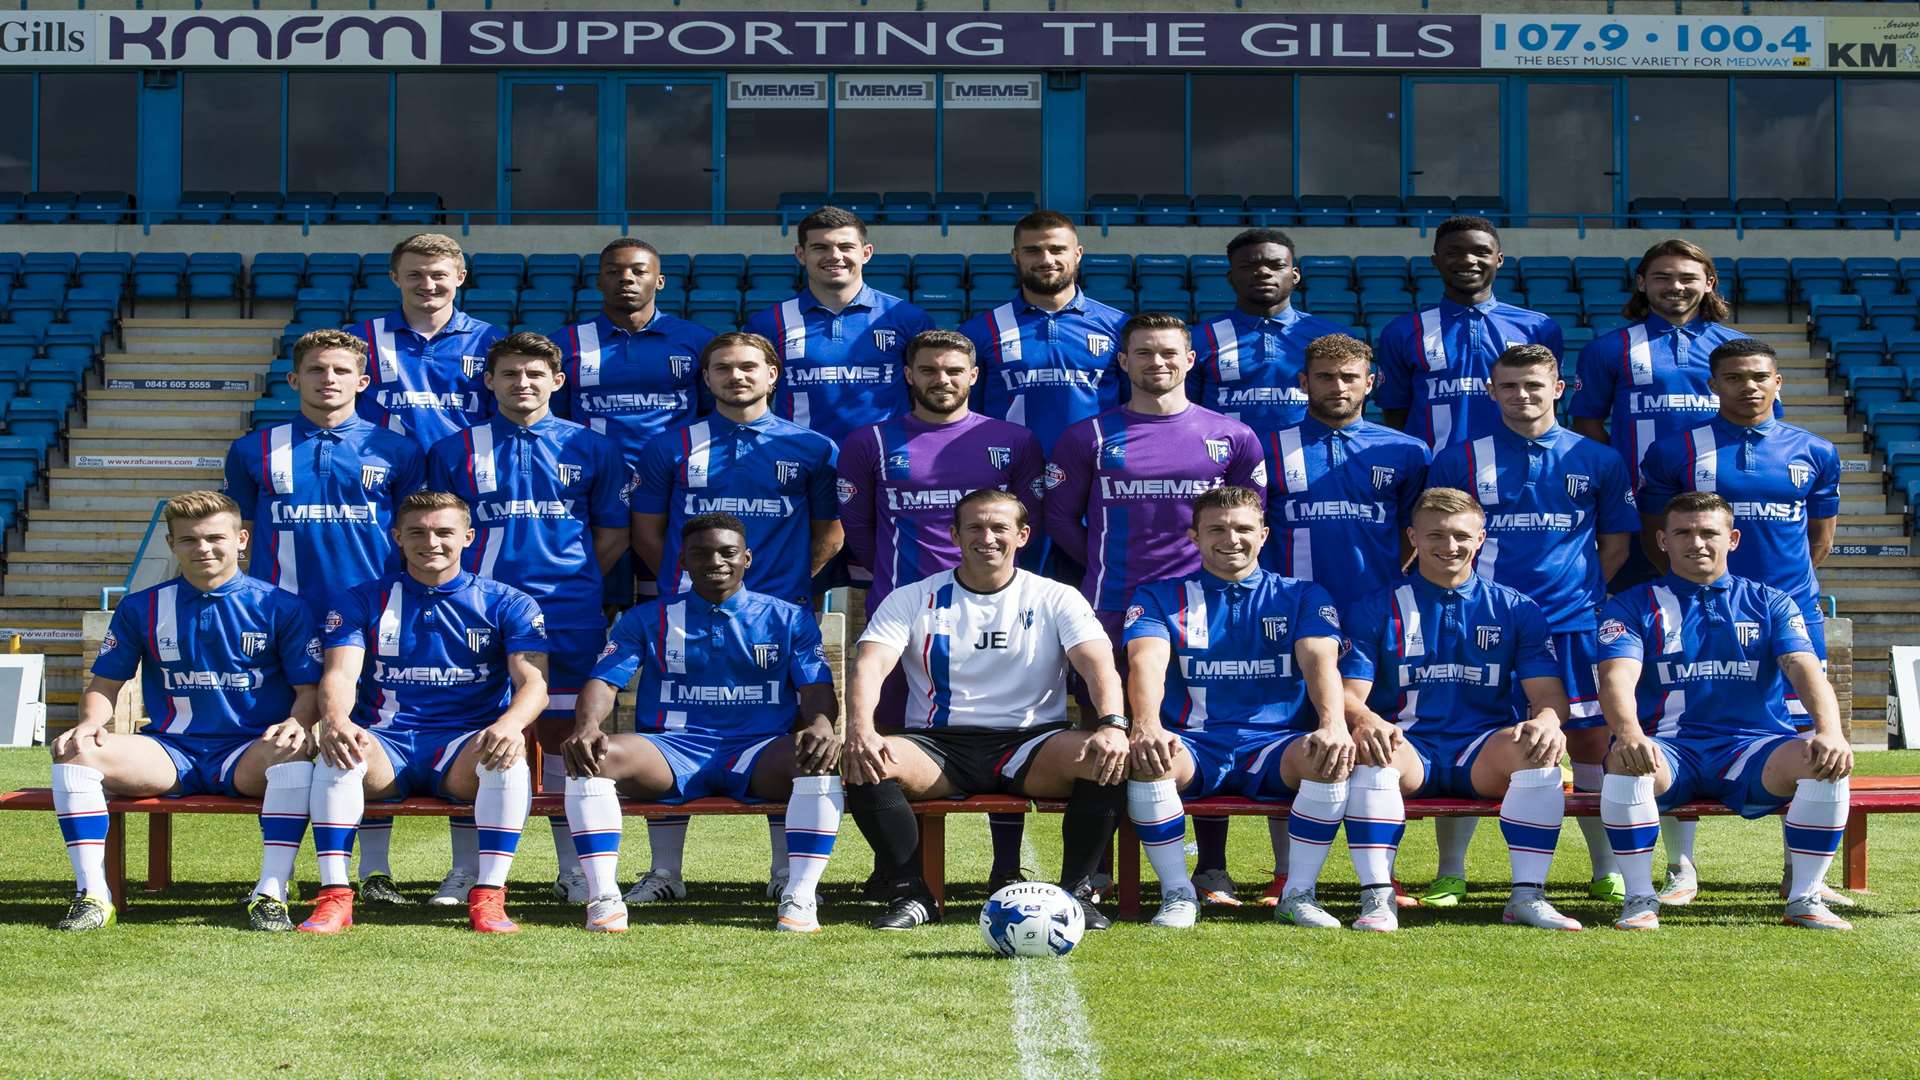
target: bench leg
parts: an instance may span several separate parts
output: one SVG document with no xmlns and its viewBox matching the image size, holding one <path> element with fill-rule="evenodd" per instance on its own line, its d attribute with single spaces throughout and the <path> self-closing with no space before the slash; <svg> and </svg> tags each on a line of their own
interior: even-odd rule
<svg viewBox="0 0 1920 1080">
<path fill-rule="evenodd" d="M 1118 853 L 1114 863 L 1114 876 L 1119 917 L 1126 920 L 1136 919 L 1140 911 L 1141 887 L 1141 849 L 1137 834 L 1130 817 L 1123 816 L 1117 828 Z"/>
<path fill-rule="evenodd" d="M 116 903 L 124 908 L 132 899 L 126 888 L 126 876 L 125 813 L 114 812 L 109 814 L 109 824 L 105 844 L 105 870 L 109 889 Z"/>
<path fill-rule="evenodd" d="M 1848 816 L 1843 837 L 1843 887 L 1852 891 L 1862 891 L 1868 889 L 1868 858 L 1867 815 L 1861 810 L 1851 809 Z"/>
<path fill-rule="evenodd" d="M 148 818 L 149 824 L 149 838 L 146 883 L 146 892 L 159 893 L 172 885 L 171 865 L 173 820 L 171 814 L 149 814 Z"/>
<path fill-rule="evenodd" d="M 944 883 L 945 863 L 945 815 L 925 814 L 919 816 L 922 876 L 935 901 L 944 907 L 945 899 Z"/>
</svg>

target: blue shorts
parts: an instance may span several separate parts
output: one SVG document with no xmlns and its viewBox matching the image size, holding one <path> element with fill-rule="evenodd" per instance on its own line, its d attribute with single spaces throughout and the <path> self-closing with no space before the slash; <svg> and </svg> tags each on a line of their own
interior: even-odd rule
<svg viewBox="0 0 1920 1080">
<path fill-rule="evenodd" d="M 444 785 L 447 772 L 466 743 L 482 729 L 450 729 L 389 726 L 366 729 L 380 742 L 394 769 L 398 799 L 420 794 L 448 798 Z"/>
<path fill-rule="evenodd" d="M 574 717 L 578 696 L 606 644 L 607 635 L 604 628 L 592 629 L 548 630 L 548 674 L 549 706 L 540 716 L 570 719 Z"/>
<path fill-rule="evenodd" d="M 176 786 L 166 794 L 171 797 L 194 795 L 216 795 L 237 796 L 241 794 L 233 785 L 233 774 L 239 759 L 259 737 L 254 735 L 216 738 L 142 733 L 143 737 L 153 740 L 171 759 L 176 772 Z"/>
<path fill-rule="evenodd" d="M 1421 760 L 1424 773 L 1423 783 L 1412 798 L 1452 798 L 1475 799 L 1488 797 L 1473 788 L 1471 777 L 1473 766 L 1488 740 L 1504 727 L 1465 737 L 1443 737 L 1428 736 L 1416 731 L 1403 733 L 1407 742 Z"/>
<path fill-rule="evenodd" d="M 1791 796 L 1777 796 L 1767 790 L 1762 781 L 1766 761 L 1783 744 L 1800 736 L 1785 734 L 1767 734 L 1699 738 L 1656 737 L 1654 741 L 1665 757 L 1672 776 L 1672 785 L 1656 799 L 1663 815 L 1679 805 L 1702 798 L 1718 799 L 1725 807 L 1747 819 L 1768 815 L 1790 801 Z"/>
<path fill-rule="evenodd" d="M 781 735 L 758 735 L 743 737 L 726 737 L 683 731 L 648 731 L 637 733 L 652 743 L 662 754 L 675 776 L 675 789 L 656 801 L 672 803 L 707 797 L 720 797 L 753 802 L 748 790 L 759 756 Z"/>
<path fill-rule="evenodd" d="M 1817 618 L 1807 618 L 1806 629 L 1814 648 L 1814 653 L 1820 663 L 1820 668 L 1823 673 L 1827 670 L 1828 655 L 1824 621 L 1824 616 Z M 1786 689 L 1785 704 L 1789 720 L 1802 732 L 1812 731 L 1813 727 L 1812 718 L 1789 683 Z"/>
<path fill-rule="evenodd" d="M 1196 765 L 1194 775 L 1180 795 L 1189 799 L 1225 794 L 1268 801 L 1291 801 L 1298 792 L 1282 781 L 1281 762 L 1289 745 L 1309 733 L 1260 727 L 1176 732 Z"/>
<path fill-rule="evenodd" d="M 1595 629 L 1553 633 L 1552 642 L 1561 670 L 1560 674 L 1569 698 L 1569 715 L 1563 719 L 1563 730 L 1605 727 L 1605 722 L 1598 699 L 1596 670 L 1597 658 L 1597 639 Z"/>
</svg>

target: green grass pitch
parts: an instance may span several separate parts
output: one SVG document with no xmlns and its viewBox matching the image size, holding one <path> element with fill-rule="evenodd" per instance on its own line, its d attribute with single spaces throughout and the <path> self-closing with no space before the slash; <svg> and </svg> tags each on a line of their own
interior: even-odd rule
<svg viewBox="0 0 1920 1080">
<path fill-rule="evenodd" d="M 696 819 L 688 844 L 689 900 L 636 912 L 628 935 L 602 938 L 578 930 L 579 909 L 549 899 L 552 847 L 539 821 L 524 839 L 509 904 L 524 933 L 486 940 L 466 930 L 462 909 L 362 909 L 360 923 L 336 940 L 247 934 L 238 901 L 257 871 L 258 833 L 250 817 L 176 818 L 176 887 L 162 897 L 138 897 L 109 932 L 71 937 L 49 931 L 70 891 L 70 874 L 51 814 L 0 813 L 0 963 L 9 997 L 0 1026 L 0 1076 L 303 1076 L 990 1077 L 1889 1077 L 1920 1071 L 1920 817 L 1882 816 L 1871 824 L 1874 892 L 1862 897 L 1853 934 L 1815 934 L 1778 925 L 1779 825 L 1712 818 L 1700 830 L 1703 894 L 1696 906 L 1669 911 L 1656 935 L 1608 930 L 1613 908 L 1584 899 L 1585 851 L 1578 828 L 1563 831 L 1551 898 L 1590 930 L 1562 935 L 1498 925 L 1507 863 L 1495 823 L 1482 823 L 1468 864 L 1476 890 L 1460 909 L 1405 913 L 1398 935 L 1303 931 L 1273 924 L 1266 908 L 1210 909 L 1189 934 L 1130 924 L 1090 937 L 1065 961 L 1002 961 L 986 954 L 975 926 L 988 857 L 985 820 L 956 817 L 950 827 L 951 905 L 946 923 L 901 936 L 865 930 L 872 909 L 853 896 L 871 861 L 849 820 L 823 890 L 824 933 L 806 940 L 774 935 L 765 898 L 766 833 L 759 819 Z M 446 827 L 440 820 L 400 819 L 393 856 L 404 885 L 423 898 L 447 865 Z M 1235 823 L 1230 865 L 1247 893 L 1264 883 L 1271 859 L 1262 821 Z M 0 791 L 47 783 L 47 759 L 40 749 L 0 751 Z M 1422 883 L 1434 869 L 1432 825 L 1413 823 L 1400 864 L 1403 880 Z M 1336 916 L 1351 918 L 1356 892 L 1343 848 L 1335 848 L 1323 892 Z M 1862 755 L 1861 772 L 1920 774 L 1920 752 Z M 1044 877 L 1057 871 L 1057 817 L 1030 824 Z M 629 822 L 622 883 L 645 865 L 644 825 Z M 128 862 L 144 867 L 144 825 L 134 821 Z M 310 849 L 297 870 L 303 899 L 315 889 Z"/>
</svg>

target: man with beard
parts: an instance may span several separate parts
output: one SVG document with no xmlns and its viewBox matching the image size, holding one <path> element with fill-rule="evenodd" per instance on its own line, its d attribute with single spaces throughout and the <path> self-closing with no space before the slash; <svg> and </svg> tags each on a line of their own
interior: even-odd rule
<svg viewBox="0 0 1920 1080">
<path fill-rule="evenodd" d="M 953 507 L 970 491 L 990 488 L 1015 494 L 1035 519 L 1041 512 L 1044 460 L 1037 438 L 1024 427 L 971 412 L 968 399 L 979 373 L 973 342 L 951 330 L 928 330 L 914 337 L 906 346 L 906 383 L 913 411 L 854 432 L 843 445 L 838 467 L 838 497 L 847 546 L 857 561 L 872 572 L 873 584 L 865 596 L 869 618 L 893 589 L 958 565 L 960 554 L 949 529 Z M 990 880 L 993 889 L 1018 879 L 1024 814 L 991 815 L 994 857 Z M 881 687 L 875 721 L 883 731 L 901 728 L 905 699 L 905 676 L 896 668 Z"/>
</svg>

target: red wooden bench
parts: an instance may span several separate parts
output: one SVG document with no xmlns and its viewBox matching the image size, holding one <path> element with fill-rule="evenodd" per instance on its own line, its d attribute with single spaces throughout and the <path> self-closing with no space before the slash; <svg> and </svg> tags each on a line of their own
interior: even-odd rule
<svg viewBox="0 0 1920 1080">
<path fill-rule="evenodd" d="M 1842 843 L 1843 887 L 1857 892 L 1868 886 L 1867 816 L 1878 813 L 1920 813 L 1920 776 L 1857 776 L 1852 778 L 1850 809 Z M 1140 915 L 1141 848 L 1131 822 L 1123 820 L 1114 872 L 1118 912 L 1125 919 Z M 1430 799 L 1406 802 L 1408 819 L 1472 816 L 1498 817 L 1500 803 L 1492 800 Z M 1289 804 L 1260 802 L 1234 796 L 1190 801 L 1185 805 L 1189 814 L 1208 815 L 1282 817 L 1288 813 Z M 1567 815 L 1599 814 L 1599 795 L 1586 793 L 1568 793 Z M 1732 814 L 1719 802 L 1694 802 L 1677 809 L 1674 816 L 1686 818 Z"/>
</svg>

